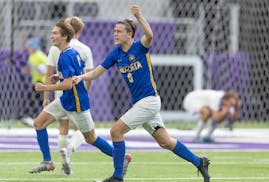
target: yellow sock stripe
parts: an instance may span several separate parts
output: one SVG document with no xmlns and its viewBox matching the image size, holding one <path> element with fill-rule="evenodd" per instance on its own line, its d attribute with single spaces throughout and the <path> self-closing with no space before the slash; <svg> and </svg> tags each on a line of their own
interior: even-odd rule
<svg viewBox="0 0 269 182">
<path fill-rule="evenodd" d="M 152 86 L 154 89 L 156 97 L 158 95 L 157 91 L 157 87 L 155 82 L 154 79 L 152 69 L 152 67 L 149 54 L 146 54 L 146 57 L 149 69 L 150 73 L 150 78 Z"/>
<path fill-rule="evenodd" d="M 81 112 L 81 109 L 79 100 L 77 91 L 75 85 L 73 85 L 73 90 L 75 98 L 77 112 Z"/>
</svg>

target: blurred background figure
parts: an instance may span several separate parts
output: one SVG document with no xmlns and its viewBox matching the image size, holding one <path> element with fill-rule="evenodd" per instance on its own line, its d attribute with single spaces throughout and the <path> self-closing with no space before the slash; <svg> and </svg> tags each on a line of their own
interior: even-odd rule
<svg viewBox="0 0 269 182">
<path fill-rule="evenodd" d="M 31 84 L 32 88 L 28 91 L 23 114 L 24 114 L 22 119 L 23 123 L 31 127 L 33 127 L 33 118 L 37 116 L 37 115 L 42 109 L 42 105 L 43 99 L 42 92 L 36 92 L 34 88 L 35 83 L 39 82 L 44 83 L 45 81 L 45 76 L 47 69 L 46 62 L 48 58 L 47 57 L 45 53 L 41 51 L 40 46 L 39 40 L 30 36 L 28 36 L 25 41 L 25 47 L 29 54 L 28 59 L 27 66 L 21 68 L 21 70 L 22 74 L 31 76 Z"/>
<path fill-rule="evenodd" d="M 217 90 L 194 90 L 196 91 L 189 92 L 184 99 L 183 104 L 184 109 L 188 112 L 199 115 L 199 118 L 196 132 L 195 137 L 192 141 L 200 143 L 205 142 L 212 142 L 214 141 L 211 137 L 213 133 L 220 123 L 221 123 L 227 119 L 228 125 L 231 129 L 233 124 L 238 118 L 238 113 L 241 106 L 241 102 L 239 98 L 237 93 L 232 91 L 226 91 L 228 92 Z M 203 138 L 201 135 L 202 131 L 205 127 L 209 121 L 210 125 L 207 133 Z"/>
</svg>

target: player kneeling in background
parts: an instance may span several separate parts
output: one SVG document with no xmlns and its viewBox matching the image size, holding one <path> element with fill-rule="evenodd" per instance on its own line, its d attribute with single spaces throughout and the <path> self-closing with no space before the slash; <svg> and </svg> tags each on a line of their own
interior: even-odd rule
<svg viewBox="0 0 269 182">
<path fill-rule="evenodd" d="M 188 93 L 184 99 L 183 104 L 184 109 L 188 112 L 195 114 L 199 114 L 200 119 L 199 119 L 196 133 L 195 137 L 193 141 L 196 142 L 211 142 L 213 141 L 211 137 L 213 133 L 220 123 L 222 123 L 227 117 L 230 127 L 236 121 L 238 117 L 238 113 L 241 105 L 241 102 L 236 92 L 230 91 L 224 92 L 226 91 L 208 90 L 196 90 Z M 210 121 L 211 119 L 211 123 L 208 132 L 205 137 L 201 137 L 202 130 L 205 128 L 206 123 Z"/>
</svg>

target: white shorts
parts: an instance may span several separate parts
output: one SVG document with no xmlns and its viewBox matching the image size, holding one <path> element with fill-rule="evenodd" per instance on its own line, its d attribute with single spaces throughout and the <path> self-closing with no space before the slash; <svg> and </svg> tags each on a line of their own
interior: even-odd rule
<svg viewBox="0 0 269 182">
<path fill-rule="evenodd" d="M 149 96 L 147 97 L 142 99 L 137 102 L 120 118 L 130 129 L 134 129 L 141 125 L 151 134 L 153 134 L 158 128 L 163 127 L 164 127 L 164 124 L 159 112 L 161 107 L 161 102 L 160 97 L 153 96 Z"/>
<path fill-rule="evenodd" d="M 55 120 L 59 120 L 66 116 L 76 124 L 79 128 L 82 133 L 90 131 L 94 128 L 94 124 L 90 111 L 91 110 L 87 110 L 79 113 L 77 112 L 66 111 L 62 106 L 59 98 L 56 98 L 56 99 L 44 108 L 43 111 L 44 111 L 52 115 L 55 119 Z"/>
<path fill-rule="evenodd" d="M 62 90 L 58 90 L 54 92 L 54 95 L 55 99 L 60 98 L 62 96 L 63 92 Z M 60 120 L 58 121 L 64 120 L 68 120 L 68 116 L 67 115 L 61 118 L 57 120 Z"/>
</svg>

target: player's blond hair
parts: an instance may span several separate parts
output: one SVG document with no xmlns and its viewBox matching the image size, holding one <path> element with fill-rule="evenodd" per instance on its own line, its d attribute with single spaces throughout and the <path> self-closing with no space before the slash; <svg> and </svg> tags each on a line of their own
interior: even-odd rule
<svg viewBox="0 0 269 182">
<path fill-rule="evenodd" d="M 81 18 L 80 18 L 76 16 L 73 16 L 65 19 L 66 23 L 68 23 L 73 27 L 74 31 L 75 35 L 76 34 L 82 30 L 84 26 L 84 24 Z"/>
<path fill-rule="evenodd" d="M 65 41 L 70 42 L 74 35 L 74 30 L 72 26 L 68 23 L 65 22 L 65 20 L 60 20 L 60 21 L 56 23 L 56 27 L 59 27 L 60 28 L 60 32 L 62 36 L 67 36 L 67 40 Z"/>
<path fill-rule="evenodd" d="M 233 91 L 227 91 L 222 98 L 224 100 L 230 100 L 228 99 L 233 98 L 237 100 L 239 99 L 239 98 L 237 93 Z"/>
</svg>

